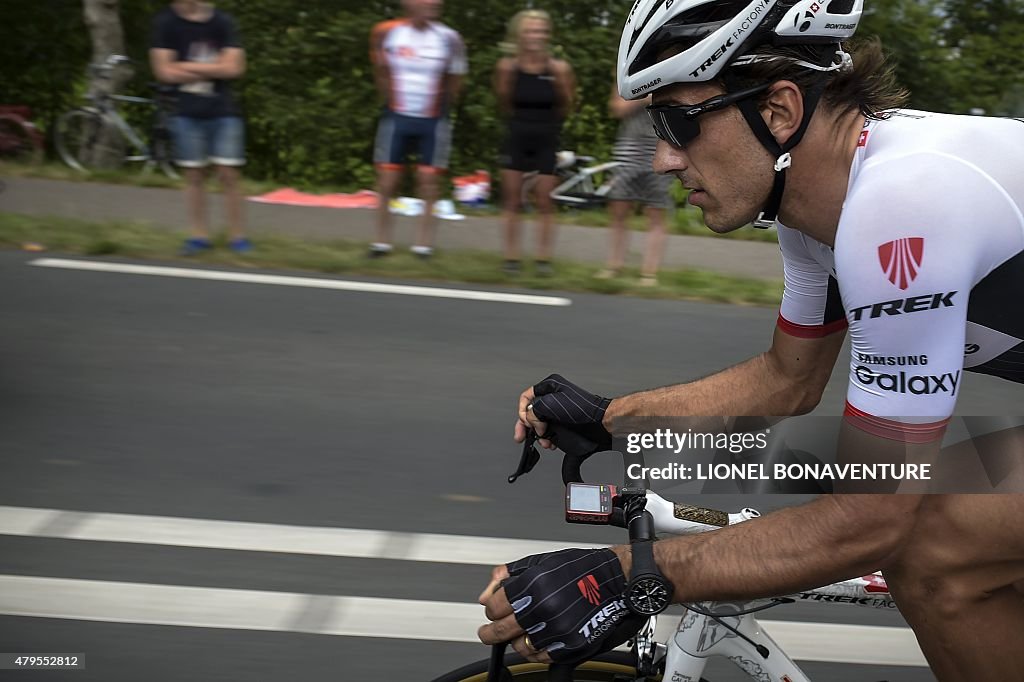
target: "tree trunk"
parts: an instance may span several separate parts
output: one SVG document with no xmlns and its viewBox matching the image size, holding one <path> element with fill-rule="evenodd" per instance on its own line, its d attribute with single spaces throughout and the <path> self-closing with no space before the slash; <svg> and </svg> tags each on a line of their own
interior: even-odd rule
<svg viewBox="0 0 1024 682">
<path fill-rule="evenodd" d="M 102 64 L 112 55 L 123 55 L 125 51 L 123 33 L 119 12 L 119 0 L 83 0 L 85 23 L 89 30 L 92 46 L 92 64 L 97 65 Z M 108 93 L 117 91 L 132 75 L 132 69 L 126 64 L 106 72 L 95 72 L 91 73 L 90 91 Z"/>
<path fill-rule="evenodd" d="M 119 13 L 119 0 L 83 0 L 84 10 L 84 20 L 89 30 L 92 44 L 92 63 L 101 63 L 111 54 L 123 54 L 124 48 L 123 33 Z"/>
<path fill-rule="evenodd" d="M 119 0 L 83 0 L 84 20 L 89 31 L 92 45 L 92 54 L 88 92 L 94 97 L 103 97 L 117 92 L 134 75 L 131 66 L 126 63 L 117 64 L 111 68 L 102 67 L 112 55 L 124 55 L 124 41 L 119 12 Z M 124 151 L 119 149 L 120 134 L 115 129 L 105 127 L 98 134 L 95 145 L 86 152 L 102 158 L 91 158 L 91 164 L 96 167 L 118 168 L 123 162 Z"/>
</svg>

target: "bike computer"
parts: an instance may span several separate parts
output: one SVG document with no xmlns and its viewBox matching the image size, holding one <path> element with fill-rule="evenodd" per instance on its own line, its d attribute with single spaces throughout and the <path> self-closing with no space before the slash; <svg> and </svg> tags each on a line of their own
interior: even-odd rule
<svg viewBox="0 0 1024 682">
<path fill-rule="evenodd" d="M 606 525 L 610 523 L 613 509 L 613 499 L 617 494 L 616 486 L 610 485 L 595 485 L 571 482 L 567 485 L 566 494 L 566 518 L 568 522 Z"/>
</svg>

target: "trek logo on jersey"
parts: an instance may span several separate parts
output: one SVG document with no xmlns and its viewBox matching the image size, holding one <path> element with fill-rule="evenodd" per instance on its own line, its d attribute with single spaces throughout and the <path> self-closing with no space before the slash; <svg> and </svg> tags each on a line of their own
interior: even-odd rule
<svg viewBox="0 0 1024 682">
<path fill-rule="evenodd" d="M 589 643 L 594 641 L 616 625 L 628 612 L 626 605 L 624 600 L 619 599 L 613 601 L 599 611 L 585 624 L 578 631 Z"/>
<path fill-rule="evenodd" d="M 953 298 L 957 291 L 942 293 L 926 294 L 903 299 L 896 299 L 858 307 L 850 310 L 849 314 L 855 322 L 864 318 L 865 311 L 871 311 L 867 314 L 869 319 L 876 319 L 884 314 L 888 316 L 899 315 L 954 306 Z"/>
<path fill-rule="evenodd" d="M 600 604 L 601 599 L 599 587 L 595 577 L 591 574 L 589 574 L 576 583 L 581 593 L 586 600 L 595 606 Z"/>
<path fill-rule="evenodd" d="M 931 395 L 941 393 L 948 393 L 955 396 L 962 371 L 950 372 L 939 375 L 916 375 L 901 371 L 895 374 L 879 373 L 864 365 L 859 365 L 854 368 L 854 373 L 858 381 L 865 386 L 875 386 L 880 390 L 888 392 L 918 395 Z"/>
<path fill-rule="evenodd" d="M 923 258 L 924 237 L 907 237 L 884 243 L 878 247 L 878 254 L 881 267 L 889 281 L 902 290 L 906 290 L 918 275 Z"/>
</svg>

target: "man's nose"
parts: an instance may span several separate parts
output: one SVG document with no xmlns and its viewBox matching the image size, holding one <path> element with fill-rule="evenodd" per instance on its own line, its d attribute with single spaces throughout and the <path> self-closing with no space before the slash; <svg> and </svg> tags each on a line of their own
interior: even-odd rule
<svg viewBox="0 0 1024 682">
<path fill-rule="evenodd" d="M 664 140 L 659 139 L 653 161 L 653 169 L 655 173 L 664 174 L 677 171 L 685 171 L 688 167 L 688 159 L 684 150 L 674 146 Z"/>
</svg>

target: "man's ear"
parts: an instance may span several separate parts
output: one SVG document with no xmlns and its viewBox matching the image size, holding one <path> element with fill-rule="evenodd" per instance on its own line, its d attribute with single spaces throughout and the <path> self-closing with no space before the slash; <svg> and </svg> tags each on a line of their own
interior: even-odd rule
<svg viewBox="0 0 1024 682">
<path fill-rule="evenodd" d="M 775 83 L 771 86 L 762 105 L 761 114 L 767 126 L 780 145 L 784 145 L 800 127 L 804 111 L 804 105 L 802 92 L 798 86 L 791 81 L 782 80 Z"/>
</svg>

